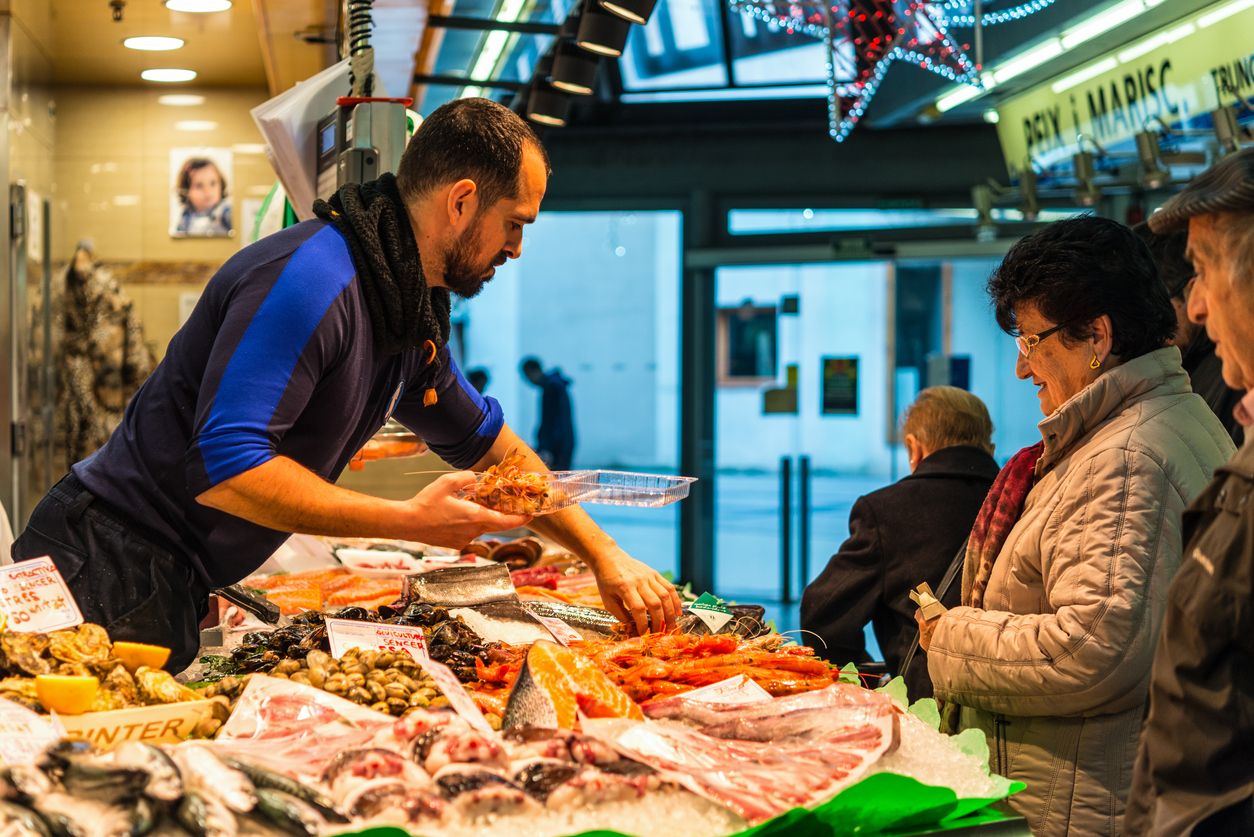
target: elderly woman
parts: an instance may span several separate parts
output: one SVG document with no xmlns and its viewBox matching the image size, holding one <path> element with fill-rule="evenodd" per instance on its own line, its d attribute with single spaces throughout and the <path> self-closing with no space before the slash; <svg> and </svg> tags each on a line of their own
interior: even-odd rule
<svg viewBox="0 0 1254 837">
<path fill-rule="evenodd" d="M 1043 441 L 1013 456 L 994 483 L 969 538 L 963 577 L 963 604 L 922 626 L 935 693 L 962 728 L 978 727 L 988 734 L 992 769 L 1028 786 L 1010 800 L 1038 836 L 1118 834 L 1144 711 L 1153 649 L 1163 616 L 1166 589 L 1181 560 L 1181 513 L 1234 450 L 1227 433 L 1202 399 L 1192 392 L 1177 348 L 1165 345 L 1176 327 L 1173 311 L 1147 248 L 1129 229 L 1108 219 L 1080 217 L 1051 225 L 1015 244 L 988 283 L 999 324 L 1019 343 L 1016 376 L 1035 385 L 1044 419 L 1039 425 Z"/>
</svg>

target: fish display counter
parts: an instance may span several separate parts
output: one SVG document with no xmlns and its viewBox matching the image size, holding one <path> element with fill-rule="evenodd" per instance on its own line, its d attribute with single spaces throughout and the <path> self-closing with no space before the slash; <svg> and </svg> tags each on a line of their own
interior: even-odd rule
<svg viewBox="0 0 1254 837">
<path fill-rule="evenodd" d="M 926 833 L 949 830 L 1027 834 L 1021 821 L 990 807 L 1019 788 L 988 770 L 988 747 L 977 732 L 943 736 L 934 701 L 908 702 L 900 681 L 871 690 L 852 669 L 839 670 L 763 624 L 761 609 L 730 607 L 708 596 L 688 604 L 676 632 L 630 637 L 607 611 L 555 597 L 522 598 L 525 588 L 561 592 L 560 581 L 584 574 L 577 564 L 539 562 L 541 550 L 526 544 L 498 562 L 472 552 L 400 577 L 393 601 L 338 607 L 326 604 L 283 617 L 279 625 L 229 631 L 227 647 L 208 649 L 178 683 L 161 669 L 160 648 L 114 643 L 95 625 L 45 635 L 0 633 L 6 676 L 0 683 L 0 722 L 11 745 L 0 747 L 0 823 L 14 837 L 173 834 L 220 837 L 248 834 L 342 835 L 572 835 L 584 833 L 726 835 Z M 165 701 L 213 707 L 206 722 L 179 732 L 180 741 L 115 740 L 82 734 L 83 720 L 111 709 L 164 708 Z M 93 679 L 91 701 L 48 687 L 49 677 Z M 298 582 L 321 585 L 344 576 L 342 569 L 305 571 Z M 260 584 L 244 586 L 265 596 L 282 584 Z"/>
</svg>

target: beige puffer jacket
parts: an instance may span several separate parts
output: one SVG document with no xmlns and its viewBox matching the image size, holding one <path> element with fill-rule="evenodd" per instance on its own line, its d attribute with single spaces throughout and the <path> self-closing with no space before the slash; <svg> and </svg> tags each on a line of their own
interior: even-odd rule
<svg viewBox="0 0 1254 837">
<path fill-rule="evenodd" d="M 1010 801 L 1037 835 L 1103 835 L 1119 833 L 1141 726 L 1154 647 L 1163 616 L 1168 585 L 1181 560 L 1181 513 L 1235 450 L 1227 434 L 1201 398 L 1192 392 L 1177 348 L 1169 347 L 1143 355 L 1106 372 L 1039 424 L 1045 445 L 1023 512 L 998 555 L 981 609 L 958 606 L 939 618 L 927 657 L 937 697 L 960 705 L 962 728 L 979 727 L 988 734 L 993 770 L 1028 785 Z"/>
</svg>

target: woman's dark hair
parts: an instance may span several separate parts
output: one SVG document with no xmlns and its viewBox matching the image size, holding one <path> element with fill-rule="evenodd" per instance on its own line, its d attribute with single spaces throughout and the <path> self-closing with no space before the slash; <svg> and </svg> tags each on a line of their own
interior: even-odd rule
<svg viewBox="0 0 1254 837">
<path fill-rule="evenodd" d="M 226 179 L 220 168 L 213 160 L 203 157 L 191 157 L 183 162 L 176 180 L 177 193 L 184 207 L 189 207 L 188 193 L 190 188 L 192 174 L 201 169 L 211 167 L 218 173 L 221 189 L 221 200 L 228 196 Z"/>
<path fill-rule="evenodd" d="M 1108 219 L 1087 215 L 1054 223 L 1016 242 L 989 280 L 987 289 L 994 305 L 998 324 L 1006 333 L 1017 333 L 1015 307 L 1032 303 L 1049 321 L 1066 325 L 1061 335 L 1077 343 L 1091 337 L 1090 322 L 1105 314 L 1111 318 L 1113 331 L 1112 353 L 1125 361 L 1163 347 L 1174 334 L 1177 321 L 1166 290 L 1158 278 L 1154 261 L 1148 248 L 1128 227 Z"/>
<path fill-rule="evenodd" d="M 532 128 L 510 109 L 484 98 L 465 98 L 444 104 L 426 117 L 410 140 L 402 156 L 397 173 L 397 185 L 402 198 L 407 202 L 420 198 L 435 188 L 464 178 L 474 180 L 479 192 L 479 207 L 492 207 L 499 199 L 517 196 L 524 148 L 530 146 L 539 151 L 547 170 L 550 164 L 547 154 Z"/>
</svg>

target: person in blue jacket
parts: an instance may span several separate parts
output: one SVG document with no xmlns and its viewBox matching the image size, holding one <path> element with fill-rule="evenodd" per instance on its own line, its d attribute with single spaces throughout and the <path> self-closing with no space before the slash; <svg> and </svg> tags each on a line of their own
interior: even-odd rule
<svg viewBox="0 0 1254 837">
<path fill-rule="evenodd" d="M 575 434 L 572 402 L 569 391 L 572 382 L 563 375 L 560 369 L 555 368 L 545 372 L 539 359 L 535 357 L 526 357 L 519 366 L 525 379 L 541 390 L 540 416 L 535 449 L 542 459 L 554 470 L 571 470 L 575 445 Z"/>
<path fill-rule="evenodd" d="M 188 321 L 172 339 L 163 361 L 131 400 L 120 425 L 100 450 L 78 463 L 42 500 L 12 550 L 15 561 L 49 554 L 65 577 L 86 619 L 104 625 L 113 637 L 172 646 L 171 671 L 193 660 L 210 589 L 237 582 L 259 567 L 290 533 L 398 538 L 457 548 L 483 533 L 528 524 L 528 518 L 494 512 L 457 496 L 475 477 L 466 470 L 443 476 L 406 501 L 384 500 L 335 485 L 335 480 L 363 444 L 393 415 L 455 468 L 483 470 L 517 448 L 536 471 L 544 464 L 504 421 L 500 405 L 469 385 L 449 353 L 450 296 L 474 297 L 507 259 L 521 256 L 523 226 L 535 222 L 550 174 L 547 155 L 531 128 L 509 109 L 474 97 L 440 106 L 425 119 L 403 153 L 396 175 L 342 187 L 329 201 L 315 203 L 315 217 L 241 249 L 211 279 Z M 659 574 L 628 555 L 577 506 L 530 521 L 531 527 L 585 558 L 596 574 L 605 606 L 638 631 L 673 623 L 680 605 L 672 587 Z"/>
</svg>

